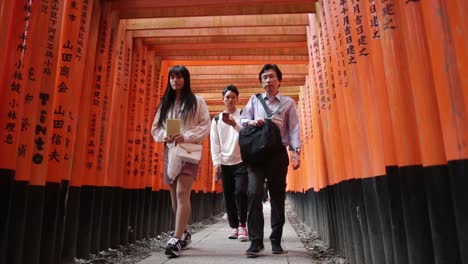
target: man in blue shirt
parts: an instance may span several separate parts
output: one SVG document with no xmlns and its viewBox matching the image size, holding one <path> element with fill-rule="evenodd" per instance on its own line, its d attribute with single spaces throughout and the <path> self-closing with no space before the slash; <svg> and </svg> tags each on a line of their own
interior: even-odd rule
<svg viewBox="0 0 468 264">
<path fill-rule="evenodd" d="M 261 94 L 272 114 L 271 120 L 279 127 L 284 148 L 273 156 L 269 162 L 257 164 L 248 164 L 248 192 L 249 208 L 248 215 L 249 237 L 252 243 L 246 253 L 247 257 L 256 257 L 264 250 L 263 239 L 264 236 L 263 231 L 264 223 L 262 199 L 264 194 L 264 182 L 267 181 L 270 195 L 271 211 L 271 225 L 272 231 L 270 238 L 273 254 L 283 254 L 284 252 L 281 243 L 283 228 L 285 221 L 285 208 L 286 178 L 288 167 L 290 163 L 287 148 L 291 151 L 291 164 L 294 169 L 298 169 L 300 165 L 299 160 L 299 153 L 301 144 L 299 119 L 294 99 L 280 94 L 279 89 L 282 79 L 282 73 L 276 64 L 265 64 L 259 74 L 259 80 L 266 92 Z M 249 125 L 261 127 L 265 124 L 265 120 L 268 116 L 260 100 L 254 94 L 249 100 L 243 111 L 241 118 L 241 125 L 245 126 Z"/>
</svg>

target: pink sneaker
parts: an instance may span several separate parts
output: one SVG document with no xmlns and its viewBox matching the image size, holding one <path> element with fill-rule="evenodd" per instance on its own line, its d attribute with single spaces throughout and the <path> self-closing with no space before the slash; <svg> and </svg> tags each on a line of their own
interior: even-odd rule
<svg viewBox="0 0 468 264">
<path fill-rule="evenodd" d="M 238 230 L 237 228 L 233 228 L 231 231 L 230 235 L 227 237 L 230 239 L 237 239 L 238 237 Z"/>
<path fill-rule="evenodd" d="M 241 242 L 244 242 L 249 240 L 247 229 L 248 228 L 244 227 L 240 226 L 238 229 L 238 237 Z"/>
</svg>

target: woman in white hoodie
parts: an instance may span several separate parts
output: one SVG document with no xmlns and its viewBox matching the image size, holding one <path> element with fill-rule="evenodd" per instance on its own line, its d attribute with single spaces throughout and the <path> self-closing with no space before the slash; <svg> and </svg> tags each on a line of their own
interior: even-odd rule
<svg viewBox="0 0 468 264">
<path fill-rule="evenodd" d="M 210 128 L 210 118 L 207 106 L 203 98 L 193 93 L 190 86 L 190 75 L 188 69 L 183 66 L 174 66 L 169 70 L 167 86 L 158 108 L 152 127 L 152 135 L 155 141 L 160 142 L 164 142 L 164 158 L 163 179 L 164 183 L 169 184 L 173 211 L 175 218 L 175 229 L 174 236 L 168 241 L 165 252 L 168 257 L 176 257 L 180 255 L 182 249 L 189 248 L 191 241 L 191 236 L 186 230 L 191 213 L 190 196 L 193 183 L 198 178 L 198 164 L 182 162 L 181 172 L 172 179 L 169 178 L 167 173 L 168 165 L 168 158 L 169 146 L 185 142 L 192 143 L 201 143 L 205 137 L 209 134 Z M 166 135 L 166 129 L 167 119 L 181 119 L 181 124 L 180 133 L 170 135 Z"/>
</svg>

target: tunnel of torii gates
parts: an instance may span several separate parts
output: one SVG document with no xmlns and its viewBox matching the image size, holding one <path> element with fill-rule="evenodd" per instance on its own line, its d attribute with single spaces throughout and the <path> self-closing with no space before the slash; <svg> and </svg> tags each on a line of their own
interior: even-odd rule
<svg viewBox="0 0 468 264">
<path fill-rule="evenodd" d="M 150 129 L 159 100 L 167 84 L 168 69 L 174 65 L 186 65 L 190 72 L 192 90 L 204 98 L 212 116 L 223 110 L 221 90 L 229 83 L 240 89 L 239 108 L 243 107 L 251 95 L 262 91 L 257 75 L 264 63 L 276 63 L 284 73 L 280 91 L 296 100 L 301 124 L 302 145 L 300 170 L 289 170 L 287 181 L 287 201 L 304 223 L 318 232 L 323 240 L 351 263 L 412 263 L 468 263 L 468 15 L 468 1 L 464 0 L 307 0 L 264 1 L 260 0 L 139 1 L 69 0 L 0 0 L 0 156 L 0 263 L 58 263 L 74 257 L 85 258 L 91 253 L 128 244 L 172 229 L 169 188 L 161 182 L 162 145 L 153 141 Z M 199 174 L 192 195 L 193 211 L 190 222 L 222 213 L 222 187 L 214 182 L 208 139 L 205 139 Z"/>
</svg>

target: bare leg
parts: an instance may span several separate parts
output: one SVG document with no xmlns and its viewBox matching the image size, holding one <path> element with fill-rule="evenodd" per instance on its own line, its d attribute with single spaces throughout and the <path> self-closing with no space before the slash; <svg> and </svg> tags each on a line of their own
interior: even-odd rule
<svg viewBox="0 0 468 264">
<path fill-rule="evenodd" d="M 174 236 L 180 239 L 187 228 L 188 223 L 191 211 L 191 204 L 190 199 L 191 191 L 194 180 L 192 176 L 184 174 L 178 176 L 177 180 L 177 184 L 175 185 L 176 193 L 177 206 L 176 207 L 176 215 L 175 232 Z"/>
<path fill-rule="evenodd" d="M 176 197 L 177 183 L 179 181 L 175 180 L 170 186 L 171 203 L 173 215 L 176 216 L 177 210 L 177 195 Z"/>
</svg>

